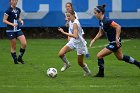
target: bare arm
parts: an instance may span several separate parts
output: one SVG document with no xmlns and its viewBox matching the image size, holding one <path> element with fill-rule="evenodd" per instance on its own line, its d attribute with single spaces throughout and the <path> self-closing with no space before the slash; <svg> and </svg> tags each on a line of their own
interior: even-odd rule
<svg viewBox="0 0 140 93">
<path fill-rule="evenodd" d="M 101 28 L 100 28 L 98 33 L 95 37 L 90 43 L 89 47 L 92 47 L 93 43 L 103 35 L 103 32 Z"/>
<path fill-rule="evenodd" d="M 14 24 L 8 21 L 7 18 L 8 20 L 8 15 L 4 14 L 3 21 L 4 23 L 12 26 L 17 26 L 17 24 Z"/>
<path fill-rule="evenodd" d="M 18 19 L 21 24 L 24 25 L 24 22 L 21 18 L 20 16 L 19 19 Z"/>
<path fill-rule="evenodd" d="M 115 22 L 113 21 L 111 24 L 112 27 L 116 29 L 116 43 L 118 47 L 120 45 L 119 40 L 120 35 L 121 31 L 121 26 Z"/>
<path fill-rule="evenodd" d="M 66 32 L 61 28 L 58 28 L 58 32 L 59 31 L 66 35 L 70 37 L 77 38 L 78 36 L 78 28 L 77 24 L 73 24 L 73 29 L 74 33 L 72 34 L 70 34 Z"/>
</svg>

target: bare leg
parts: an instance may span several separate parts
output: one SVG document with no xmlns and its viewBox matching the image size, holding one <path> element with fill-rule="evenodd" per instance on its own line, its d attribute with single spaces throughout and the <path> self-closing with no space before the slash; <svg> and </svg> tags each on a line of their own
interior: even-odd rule
<svg viewBox="0 0 140 93">
<path fill-rule="evenodd" d="M 27 45 L 26 39 L 24 35 L 19 36 L 18 38 L 21 43 L 20 53 L 18 57 L 18 61 L 22 63 L 23 64 L 24 64 L 24 60 L 23 62 L 22 58 L 25 52 L 25 49 Z"/>
<path fill-rule="evenodd" d="M 124 55 L 123 54 L 121 48 L 120 49 L 119 48 L 117 52 L 114 52 L 114 53 L 118 60 L 122 60 L 130 64 L 133 64 L 140 68 L 140 62 L 139 62 L 130 56 Z"/>
<path fill-rule="evenodd" d="M 99 71 L 98 72 L 95 76 L 96 77 L 104 77 L 104 61 L 103 57 L 104 57 L 112 53 L 112 51 L 108 50 L 110 49 L 105 48 L 103 49 L 97 54 L 98 60 Z"/>
<path fill-rule="evenodd" d="M 64 65 L 61 69 L 62 72 L 66 70 L 66 69 L 70 67 L 70 63 L 67 59 L 65 55 L 67 52 L 68 52 L 72 50 L 67 46 L 66 45 L 59 51 L 58 55 L 62 60 L 64 63 Z"/>
<path fill-rule="evenodd" d="M 17 60 L 16 49 L 16 39 L 12 39 L 11 41 L 10 39 L 11 51 L 11 55 L 13 59 L 15 64 L 18 64 Z"/>
<path fill-rule="evenodd" d="M 91 72 L 88 67 L 86 63 L 83 62 L 84 55 L 78 55 L 78 61 L 79 67 L 80 65 L 83 69 L 85 73 L 84 72 L 84 76 L 87 76 L 91 74 Z"/>
</svg>

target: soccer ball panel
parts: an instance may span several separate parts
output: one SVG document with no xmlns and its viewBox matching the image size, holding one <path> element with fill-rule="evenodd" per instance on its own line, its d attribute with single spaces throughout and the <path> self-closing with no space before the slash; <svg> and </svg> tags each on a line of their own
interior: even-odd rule
<svg viewBox="0 0 140 93">
<path fill-rule="evenodd" d="M 57 69 L 55 68 L 49 68 L 47 71 L 47 75 L 52 78 L 56 77 L 57 75 Z"/>
</svg>

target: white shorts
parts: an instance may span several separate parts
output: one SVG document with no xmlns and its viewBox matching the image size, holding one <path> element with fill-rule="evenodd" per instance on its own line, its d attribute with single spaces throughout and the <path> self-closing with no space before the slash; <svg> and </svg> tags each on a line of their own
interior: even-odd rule
<svg viewBox="0 0 140 93">
<path fill-rule="evenodd" d="M 77 55 L 82 55 L 86 53 L 85 46 L 82 42 L 74 43 L 71 39 L 66 45 L 73 50 L 75 50 L 77 53 Z"/>
</svg>

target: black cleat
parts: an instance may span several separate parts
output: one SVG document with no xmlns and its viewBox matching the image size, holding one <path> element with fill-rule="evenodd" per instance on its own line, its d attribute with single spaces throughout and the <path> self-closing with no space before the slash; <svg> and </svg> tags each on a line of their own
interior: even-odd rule
<svg viewBox="0 0 140 93">
<path fill-rule="evenodd" d="M 14 59 L 14 64 L 18 64 L 17 59 L 18 58 Z"/>
<path fill-rule="evenodd" d="M 14 61 L 14 64 L 18 64 L 18 62 L 16 61 Z"/>
<path fill-rule="evenodd" d="M 138 67 L 139 67 L 140 70 L 140 62 L 135 62 L 134 64 Z"/>
<path fill-rule="evenodd" d="M 99 72 L 93 77 L 104 77 L 104 69 L 99 69 Z"/>
<path fill-rule="evenodd" d="M 138 66 L 140 70 L 140 62 L 138 62 Z"/>
<path fill-rule="evenodd" d="M 104 77 L 104 74 L 103 73 L 101 74 L 102 73 L 98 73 L 93 77 Z"/>
<path fill-rule="evenodd" d="M 25 64 L 25 63 L 22 58 L 18 57 L 18 62 L 21 62 L 21 64 Z"/>
</svg>

